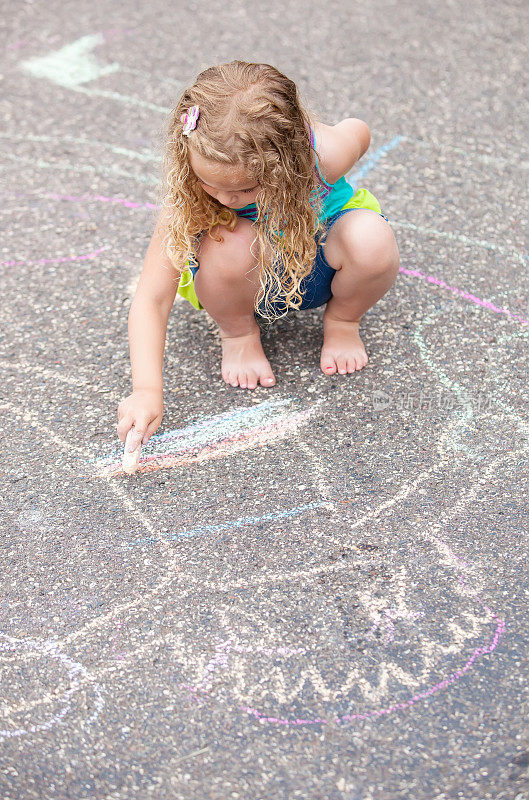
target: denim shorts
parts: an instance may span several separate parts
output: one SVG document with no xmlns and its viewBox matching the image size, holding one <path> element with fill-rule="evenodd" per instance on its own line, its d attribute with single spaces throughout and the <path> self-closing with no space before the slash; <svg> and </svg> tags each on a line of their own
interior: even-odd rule
<svg viewBox="0 0 529 800">
<path fill-rule="evenodd" d="M 326 220 L 326 227 L 318 242 L 317 253 L 310 273 L 302 279 L 299 290 L 302 297 L 302 302 L 299 310 L 305 310 L 319 307 L 327 303 L 332 296 L 331 287 L 332 280 L 337 270 L 330 266 L 326 258 L 321 244 L 325 239 L 332 225 L 343 215 L 357 209 L 349 208 L 340 211 Z M 281 314 L 285 314 L 286 306 L 285 302 L 276 301 L 271 305 L 275 312 Z M 260 303 L 259 310 L 254 312 L 255 317 L 266 317 L 264 303 Z M 194 278 L 199 266 L 190 266 Z M 389 222 L 388 217 L 381 213 L 380 215 Z"/>
</svg>

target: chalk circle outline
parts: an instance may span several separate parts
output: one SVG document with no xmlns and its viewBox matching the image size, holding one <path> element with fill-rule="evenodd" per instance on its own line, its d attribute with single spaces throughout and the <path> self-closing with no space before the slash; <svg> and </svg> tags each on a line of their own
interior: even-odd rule
<svg viewBox="0 0 529 800">
<path fill-rule="evenodd" d="M 58 701 L 66 704 L 60 712 L 51 715 L 49 720 L 41 724 L 32 724 L 26 728 L 20 727 L 14 730 L 0 729 L 0 739 L 12 738 L 36 733 L 44 730 L 48 730 L 61 721 L 72 708 L 73 704 L 71 700 L 72 695 L 85 689 L 86 684 L 90 683 L 96 696 L 94 712 L 87 718 L 81 718 L 81 722 L 86 726 L 95 720 L 99 715 L 105 704 L 103 696 L 104 689 L 96 682 L 84 666 L 60 651 L 58 642 L 52 639 L 41 641 L 31 638 L 25 638 L 15 637 L 0 631 L 0 659 L 4 651 L 14 652 L 21 649 L 29 651 L 28 656 L 36 654 L 42 658 L 48 658 L 58 661 L 66 669 L 67 677 L 71 683 L 71 687 L 55 697 L 44 697 L 34 705 Z M 83 677 L 83 684 L 79 681 L 78 677 Z"/>
</svg>

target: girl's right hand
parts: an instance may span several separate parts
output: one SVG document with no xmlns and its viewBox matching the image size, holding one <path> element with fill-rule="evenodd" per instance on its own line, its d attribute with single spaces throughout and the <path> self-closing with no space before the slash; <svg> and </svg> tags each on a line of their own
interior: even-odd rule
<svg viewBox="0 0 529 800">
<path fill-rule="evenodd" d="M 161 423 L 163 415 L 163 392 L 155 389 L 136 389 L 118 404 L 118 418 L 117 435 L 124 444 L 128 432 L 133 425 L 138 434 L 142 436 L 141 443 L 146 444 L 151 435 L 157 430 Z"/>
</svg>

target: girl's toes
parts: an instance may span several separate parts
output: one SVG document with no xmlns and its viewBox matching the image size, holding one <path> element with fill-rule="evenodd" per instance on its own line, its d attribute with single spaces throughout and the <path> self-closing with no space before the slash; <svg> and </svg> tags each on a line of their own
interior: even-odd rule
<svg viewBox="0 0 529 800">
<path fill-rule="evenodd" d="M 337 368 L 339 373 L 342 374 L 346 374 L 347 370 L 347 361 L 345 357 L 341 357 L 339 356 L 336 360 Z"/>
<path fill-rule="evenodd" d="M 336 373 L 336 365 L 334 359 L 330 356 L 324 356 L 322 355 L 320 364 L 322 371 L 326 374 L 330 375 Z"/>
<path fill-rule="evenodd" d="M 356 370 L 360 370 L 364 367 L 367 362 L 367 358 L 368 357 L 361 354 L 355 358 L 356 366 Z"/>
<path fill-rule="evenodd" d="M 275 377 L 270 373 L 262 375 L 261 374 L 260 380 L 261 386 L 265 387 L 269 387 L 275 384 Z"/>
<path fill-rule="evenodd" d="M 255 389 L 257 385 L 257 377 L 256 373 L 252 372 L 248 374 L 247 388 L 251 389 Z"/>
</svg>

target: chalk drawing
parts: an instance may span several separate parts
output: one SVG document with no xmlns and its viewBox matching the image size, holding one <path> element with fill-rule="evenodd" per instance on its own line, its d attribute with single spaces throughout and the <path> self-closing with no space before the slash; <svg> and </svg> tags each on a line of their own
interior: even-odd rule
<svg viewBox="0 0 529 800">
<path fill-rule="evenodd" d="M 124 657 L 124 653 L 116 653 L 116 640 L 118 639 L 120 630 L 122 626 L 122 619 L 118 619 L 117 630 L 113 639 L 112 653 L 115 658 L 121 661 Z"/>
<path fill-rule="evenodd" d="M 62 149 L 66 143 L 79 145 L 81 149 L 92 148 L 105 150 L 117 156 L 123 155 L 130 160 L 137 160 L 143 163 L 161 163 L 162 158 L 149 149 L 141 151 L 101 140 L 68 135 L 60 136 L 56 136 L 41 134 L 20 134 L 4 131 L 0 133 L 0 139 L 6 139 L 11 142 L 24 142 L 47 143 L 55 145 Z M 53 193 L 42 195 L 59 199 L 60 195 L 57 196 Z M 135 176 L 140 180 L 140 176 Z"/>
<path fill-rule="evenodd" d="M 40 364 L 38 370 L 38 375 L 78 388 L 85 387 L 96 393 L 109 395 L 109 399 L 121 399 L 121 394 L 117 392 L 113 387 L 95 386 L 91 370 L 81 365 L 76 365 L 76 376 L 71 376 L 60 372 L 58 368 L 48 368 Z M 10 361 L 6 359 L 0 359 L 0 368 L 7 370 L 12 370 L 26 374 L 35 375 L 35 364 L 19 357 L 16 361 Z M 81 377 L 80 373 L 84 370 L 89 371 L 88 377 Z M 55 364 L 62 364 L 58 360 Z"/>
<path fill-rule="evenodd" d="M 364 638 L 376 641 L 377 636 L 382 636 L 383 645 L 388 646 L 395 638 L 396 622 L 403 621 L 413 623 L 418 619 L 425 616 L 424 611 L 414 611 L 407 606 L 405 595 L 408 582 L 404 567 L 400 566 L 396 570 L 394 581 L 396 585 L 394 597 L 389 604 L 387 596 L 382 599 L 371 593 L 368 608 L 369 614 L 374 617 L 374 622 Z M 436 646 L 434 642 L 432 650 Z"/>
<path fill-rule="evenodd" d="M 449 153 L 454 153 L 458 155 L 463 155 L 465 162 L 478 161 L 503 169 L 512 167 L 512 159 L 499 156 L 492 156 L 488 154 L 475 151 L 471 151 L 454 145 L 448 142 L 440 142 L 434 135 L 430 134 L 427 140 L 421 139 L 407 135 L 402 137 L 403 141 L 407 141 L 413 143 L 416 147 L 421 147 L 430 151 L 437 149 Z M 517 158 L 516 165 L 516 169 L 529 169 L 529 160 L 524 161 Z"/>
<path fill-rule="evenodd" d="M 28 44 L 28 40 L 19 40 L 19 41 L 7 44 L 5 47 L 6 50 L 15 50 L 20 48 Z"/>
<path fill-rule="evenodd" d="M 459 619 L 446 619 L 440 640 L 433 640 L 422 630 L 416 634 L 421 639 L 417 648 L 406 640 L 406 648 L 413 647 L 413 661 L 418 659 L 423 665 L 419 672 L 412 673 L 388 656 L 360 669 L 352 657 L 345 682 L 329 681 L 329 673 L 322 675 L 318 667 L 324 656 L 324 650 L 314 651 L 314 632 L 310 638 L 311 647 L 301 642 L 312 662 L 308 667 L 306 656 L 297 665 L 284 658 L 284 667 L 278 664 L 277 653 L 273 663 L 246 659 L 242 663 L 240 654 L 251 651 L 236 646 L 237 641 L 250 635 L 243 621 L 249 614 L 253 614 L 255 626 L 262 632 L 258 640 L 272 642 L 284 637 L 277 631 L 266 630 L 269 612 L 245 601 L 236 620 L 236 629 L 232 626 L 228 636 L 221 641 L 222 658 L 213 657 L 194 684 L 184 682 L 183 687 L 195 694 L 215 699 L 211 694 L 215 672 L 222 669 L 221 684 L 214 687 L 222 700 L 224 694 L 223 687 L 230 685 L 230 693 L 238 703 L 238 708 L 251 714 L 261 721 L 284 725 L 326 724 L 331 721 L 338 723 L 378 716 L 411 707 L 421 700 L 449 686 L 468 672 L 478 657 L 495 650 L 506 623 L 492 611 L 466 579 L 468 563 L 454 554 L 442 539 L 427 531 L 428 540 L 438 549 L 440 560 L 459 574 L 452 590 L 469 601 L 473 599 L 481 606 L 481 613 L 475 613 L 470 606 L 459 611 Z M 331 717 L 298 718 L 271 716 L 246 702 L 258 689 L 266 706 L 273 702 L 291 705 L 302 693 L 314 702 L 319 698 L 328 704 L 339 700 L 341 694 L 356 692 L 372 703 L 382 701 L 390 694 L 391 684 L 396 682 L 417 689 L 410 698 L 374 709 L 364 709 Z M 411 584 L 411 580 L 404 580 L 403 566 L 397 569 L 395 602 L 387 607 L 388 599 L 379 597 L 374 610 L 372 603 L 377 594 L 364 584 L 360 589 L 357 579 L 352 583 L 364 613 L 374 613 L 379 616 L 382 608 L 390 612 L 391 618 L 413 625 L 422 613 L 411 610 L 404 600 L 404 589 Z M 436 673 L 434 655 L 441 655 L 444 663 L 449 653 L 457 654 L 463 651 L 467 640 L 472 641 L 481 634 L 481 628 L 492 623 L 494 630 L 484 643 L 474 647 L 463 665 L 426 688 L 416 687 Z M 281 594 L 275 605 L 290 619 L 292 611 L 285 605 L 294 594 L 290 592 Z M 492 463 L 481 478 L 480 485 L 485 485 L 505 458 L 501 456 Z M 317 609 L 312 594 L 310 604 L 318 621 L 318 634 L 325 616 L 324 609 Z M 476 485 L 457 505 L 457 512 L 478 493 Z M 349 587 L 342 576 L 339 591 L 342 597 Z M 438 523 L 445 524 L 454 513 L 451 509 Z M 273 588 L 267 586 L 267 600 L 273 599 Z M 385 592 L 391 594 L 391 584 L 384 583 Z M 332 664 L 337 663 L 334 651 Z M 282 580 L 290 580 L 286 574 Z"/>
<path fill-rule="evenodd" d="M 120 71 L 121 67 L 118 63 L 104 64 L 98 61 L 93 52 L 99 46 L 105 43 L 105 36 L 101 32 L 84 36 L 77 40 L 43 56 L 33 58 L 20 62 L 20 68 L 38 78 L 45 79 L 64 88 L 93 97 L 103 97 L 126 105 L 140 107 L 159 112 L 166 113 L 168 109 L 159 105 L 113 91 L 108 91 L 84 85 Z"/>
<path fill-rule="evenodd" d="M 93 175 L 101 175 L 109 177 L 120 177 L 129 179 L 150 186 L 155 186 L 159 184 L 159 178 L 155 175 L 149 175 L 148 173 L 138 174 L 127 172 L 114 165 L 107 167 L 101 164 L 85 164 L 79 163 L 73 164 L 68 161 L 58 161 L 48 162 L 38 157 L 31 158 L 20 156 L 14 153 L 4 152 L 2 157 L 20 164 L 27 165 L 31 171 L 31 177 L 33 180 L 33 174 L 35 169 L 46 169 L 51 170 L 55 173 L 61 171 L 70 172 L 76 175 L 83 173 Z"/>
<path fill-rule="evenodd" d="M 251 706 L 246 703 L 245 708 L 246 712 L 258 717 L 258 718 L 271 723 L 272 724 L 282 724 L 284 718 L 275 716 L 271 716 L 263 712 L 259 712 L 255 706 Z M 323 720 L 323 716 L 319 718 L 313 719 L 298 718 L 289 721 L 289 723 L 296 724 L 315 724 L 317 719 Z M 242 645 L 239 646 L 237 642 L 235 642 L 230 653 L 236 653 L 239 657 L 250 651 Z M 82 627 L 85 629 L 94 625 L 99 626 L 104 622 L 105 616 L 108 620 L 110 615 L 103 615 L 97 620 L 91 621 L 88 625 Z M 125 605 L 130 608 L 138 604 L 141 600 L 145 601 L 145 596 L 140 600 L 133 601 L 126 604 L 121 604 L 121 608 Z M 384 675 L 389 675 L 394 674 L 394 669 L 392 674 L 392 672 L 386 661 L 386 672 L 381 672 L 382 677 L 381 679 L 383 683 Z M 161 584 L 163 583 L 166 589 L 168 583 L 167 579 L 163 579 L 158 587 L 155 587 L 154 592 L 158 592 L 161 588 Z M 331 689 L 320 682 L 318 685 L 322 688 L 323 693 L 335 690 Z M 317 673 L 313 668 L 311 673 L 312 677 L 312 680 L 317 682 L 319 681 Z M 78 636 L 82 635 L 81 630 L 75 632 L 68 637 L 68 639 L 74 638 L 78 638 Z M 270 651 L 277 648 L 277 646 L 264 644 L 263 646 L 266 651 L 266 647 Z M 305 645 L 301 644 L 294 649 L 299 651 L 298 655 L 301 655 L 301 651 Z M 439 690 L 440 688 L 444 688 L 449 684 L 441 682 L 436 690 Z M 278 576 L 283 580 L 289 580 L 290 576 L 288 574 L 286 575 Z M 249 578 L 244 581 L 247 585 L 251 585 L 252 581 L 252 577 L 247 577 Z M 418 694 L 414 697 L 414 702 L 418 702 L 422 695 Z M 185 576 L 180 573 L 179 572 L 178 577 L 179 581 L 183 579 L 185 580 Z M 188 645 L 185 641 L 185 635 L 184 637 L 184 645 L 187 649 Z M 175 580 L 175 574 L 173 573 L 171 580 Z M 294 655 L 293 650 L 289 651 L 290 655 Z M 114 609 L 114 614 L 118 613 L 118 609 Z M 464 626 L 460 625 L 459 627 L 464 631 Z M 192 590 L 196 595 L 196 588 Z M 358 520 L 355 522 L 359 523 L 363 520 Z M 261 575 L 260 578 L 265 578 L 266 576 Z M 110 485 L 114 483 L 114 481 L 110 481 Z M 261 650 L 261 656 L 265 651 Z M 399 708 L 395 704 L 394 709 Z M 492 465 L 492 470 L 496 465 Z M 121 609 L 120 607 L 119 613 L 121 613 Z M 279 645 L 280 648 L 284 645 Z M 373 689 L 376 690 L 376 685 Z M 378 690 L 380 693 L 380 686 Z M 318 570 L 321 572 L 324 570 Z M 114 619 L 111 616 L 110 619 Z M 388 504 L 386 502 L 386 507 Z M 464 674 L 463 672 L 460 674 Z M 174 558 L 173 561 L 174 564 Z"/>
<path fill-rule="evenodd" d="M 169 534 L 164 534 L 163 538 L 167 542 L 176 541 L 228 531 L 232 532 L 239 528 L 267 522 L 286 520 L 316 508 L 333 507 L 328 501 L 323 500 L 304 504 L 275 512 L 270 512 L 262 515 L 241 517 L 225 523 L 212 523 L 189 529 L 185 529 Z M 136 539 L 131 542 L 124 543 L 125 547 L 132 548 L 141 547 L 147 544 L 153 544 L 159 541 L 159 536 Z"/>
<path fill-rule="evenodd" d="M 481 618 L 470 610 L 464 611 L 463 615 L 467 620 L 467 627 L 453 621 L 448 624 L 453 636 L 453 644 L 445 647 L 445 652 L 461 650 L 464 640 L 478 634 L 480 624 L 489 619 L 495 623 L 495 629 L 487 643 L 474 648 L 463 666 L 425 690 L 417 693 L 406 701 L 365 713 L 354 713 L 335 718 L 334 722 L 368 718 L 409 707 L 420 700 L 449 686 L 468 672 L 477 658 L 494 650 L 505 627 L 505 622 L 496 615 L 480 597 L 478 592 L 469 586 L 465 572 L 461 571 L 458 578 L 459 585 L 465 589 L 468 596 L 474 597 L 480 604 L 485 613 Z M 514 462 L 521 452 L 518 453 L 499 457 L 490 464 L 471 490 L 460 500 L 448 515 L 443 515 L 437 526 L 445 524 L 448 518 L 458 511 L 477 494 L 478 486 L 486 485 L 497 468 L 497 464 L 509 459 L 512 455 Z M 260 720 L 280 724 L 323 724 L 326 720 L 319 717 L 312 719 L 290 719 L 268 716 L 251 706 L 239 706 Z M 445 560 L 455 569 L 468 568 L 469 563 L 454 554 L 445 542 L 437 536 L 429 537 Z M 212 666 L 217 665 L 228 668 L 229 656 L 236 638 L 232 632 L 231 638 L 224 640 L 223 658 L 209 661 L 208 680 L 212 677 Z M 380 690 L 388 687 L 388 677 L 393 673 L 403 681 L 403 673 L 386 662 L 381 673 L 379 684 L 375 691 L 380 698 Z M 421 615 L 402 607 L 402 587 L 406 583 L 401 581 L 400 602 L 396 605 L 397 615 L 393 609 L 389 610 L 389 617 L 415 620 Z M 317 695 L 317 686 L 321 692 L 328 690 L 320 674 L 313 671 L 308 674 L 313 684 L 313 695 Z M 185 687 L 196 694 L 211 695 L 203 690 L 206 683 L 204 675 L 194 686 L 187 683 Z M 422 655 L 431 654 L 436 647 L 436 642 L 428 641 L 422 638 Z M 373 608 L 373 597 L 366 596 L 366 609 Z M 288 679 L 283 674 L 278 685 L 285 687 Z M 385 642 L 388 645 L 392 640 L 393 625 Z M 444 374 L 439 376 L 447 381 L 450 388 L 454 389 L 455 382 L 449 382 Z M 291 701 L 296 692 L 292 695 L 286 695 L 286 699 Z M 228 681 L 233 681 L 233 674 L 229 673 Z M 239 688 L 246 689 L 239 679 Z M 303 683 L 297 685 L 297 691 L 301 690 Z M 265 669 L 264 675 L 274 674 Z M 237 624 L 237 632 L 241 630 L 241 624 Z M 365 687 L 373 693 L 374 687 Z M 525 426 L 526 437 L 529 426 Z M 339 592 L 343 592 L 343 581 Z M 374 632 L 373 626 L 368 635 Z M 376 611 L 378 617 L 381 611 Z M 387 616 L 388 609 L 384 609 Z M 430 358 L 429 363 L 433 366 Z"/>
<path fill-rule="evenodd" d="M 419 226 L 407 221 L 396 221 L 392 219 L 390 224 L 397 228 L 402 228 L 412 230 L 425 235 L 433 235 L 439 238 L 445 238 L 455 242 L 460 242 L 466 245 L 476 246 L 491 251 L 499 253 L 505 256 L 512 257 L 521 263 L 525 263 L 525 256 L 514 246 L 507 247 L 485 240 L 479 240 L 468 237 L 462 234 L 455 234 L 448 232 L 425 226 Z"/>
<path fill-rule="evenodd" d="M 64 47 L 45 56 L 37 57 L 23 61 L 20 65 L 22 69 L 40 78 L 46 78 L 57 85 L 74 89 L 81 85 L 98 79 L 106 75 L 119 71 L 119 63 L 104 65 L 98 62 L 92 52 L 98 46 L 104 43 L 105 39 L 103 34 L 99 33 L 94 35 L 87 35 Z"/>
<path fill-rule="evenodd" d="M 457 382 L 449 379 L 446 374 L 434 366 L 428 349 L 422 336 L 422 331 L 425 326 L 430 324 L 437 314 L 433 314 L 426 317 L 415 326 L 413 337 L 418 346 L 421 357 L 442 385 L 455 392 L 459 398 L 461 409 L 454 412 L 455 423 L 453 430 L 456 435 L 451 435 L 447 441 L 450 447 L 455 451 L 463 451 L 471 458 L 475 457 L 475 453 L 462 438 L 463 431 L 467 429 L 474 414 L 473 407 L 469 393 Z"/>
<path fill-rule="evenodd" d="M 266 579 L 266 576 L 261 576 L 265 579 Z M 412 613 L 413 613 L 413 612 L 412 611 Z"/>
<path fill-rule="evenodd" d="M 54 258 L 45 258 L 33 260 L 11 260 L 0 262 L 0 266 L 6 267 L 19 266 L 34 264 L 46 264 L 59 263 L 88 260 L 97 257 L 101 252 L 112 249 L 110 245 L 100 247 L 95 251 L 82 255 L 67 256 Z"/>
<path fill-rule="evenodd" d="M 410 584 L 402 566 L 397 570 L 395 604 L 389 607 L 387 597 L 380 597 L 377 588 L 352 576 L 348 582 L 342 572 L 339 584 L 340 597 L 345 597 L 351 590 L 360 602 L 355 604 L 355 629 L 361 642 L 369 640 L 372 629 L 362 638 L 363 617 L 379 615 L 382 606 L 400 627 L 404 624 L 409 632 L 401 645 L 413 654 L 412 663 L 421 664 L 412 671 L 389 654 L 374 658 L 377 650 L 371 649 L 366 660 L 357 650 L 344 653 L 331 644 L 336 625 L 328 611 L 329 599 L 323 597 L 321 603 L 311 584 L 309 588 L 311 614 L 318 622 L 307 641 L 301 640 L 297 649 L 293 640 L 281 650 L 272 644 L 292 636 L 291 628 L 282 632 L 272 627 L 270 609 L 279 608 L 282 617 L 296 628 L 296 616 L 301 613 L 300 621 L 306 618 L 306 602 L 300 612 L 300 586 L 274 599 L 274 587 L 268 586 L 265 608 L 242 599 L 235 618 L 228 628 L 225 617 L 234 616 L 233 605 L 215 607 L 220 618 L 217 625 L 225 634 L 213 648 L 214 654 L 202 667 L 195 683 L 181 683 L 193 694 L 213 699 L 212 690 L 223 699 L 228 685 L 232 703 L 264 722 L 287 725 L 340 723 L 377 716 L 410 707 L 422 699 L 446 687 L 463 676 L 478 656 L 495 649 L 506 624 L 481 600 L 482 612 L 477 615 L 470 606 L 458 611 L 458 619 L 437 620 L 439 638 L 434 640 L 423 630 L 414 630 L 416 621 L 424 612 L 411 611 L 403 594 Z M 359 710 L 336 715 L 294 718 L 267 714 L 256 707 L 255 699 L 262 705 L 294 706 L 301 696 L 310 698 L 311 704 L 320 706 L 361 705 Z M 464 666 L 426 688 L 420 689 L 435 673 L 435 655 L 446 663 L 448 654 L 463 652 L 467 640 L 473 641 L 491 621 L 496 628 L 486 644 L 474 647 Z M 396 684 L 415 690 L 413 695 L 399 702 L 386 704 Z M 480 599 L 477 593 L 466 585 L 459 567 L 459 581 L 454 588 L 456 595 L 461 583 L 467 599 Z M 361 709 L 362 699 L 372 705 L 382 702 L 383 708 Z M 176 659 L 184 675 L 191 662 L 188 657 L 185 662 Z M 383 583 L 385 592 L 392 594 L 392 581 Z M 250 640 L 259 642 L 258 646 L 249 647 L 239 644 Z"/>
<path fill-rule="evenodd" d="M 183 428 L 152 436 L 148 443 L 142 447 L 137 473 L 150 472 L 165 468 L 170 468 L 232 455 L 253 448 L 270 444 L 293 434 L 316 413 L 317 403 L 308 408 L 295 409 L 296 402 L 291 398 L 263 402 L 254 406 L 240 407 L 235 410 L 200 419 Z M 96 461 L 96 473 L 98 477 L 123 475 L 121 459 L 122 448 Z"/>
<path fill-rule="evenodd" d="M 17 514 L 16 519 L 17 527 L 22 531 L 30 534 L 34 536 L 36 532 L 47 531 L 51 527 L 48 522 L 45 512 L 40 507 L 32 507 Z"/>
<path fill-rule="evenodd" d="M 407 269 L 400 267 L 399 271 L 409 276 L 422 278 L 428 282 L 445 289 L 461 297 L 498 314 L 504 314 L 519 322 L 523 325 L 529 325 L 529 321 L 505 308 L 500 308 L 489 301 L 481 299 L 470 293 L 453 286 L 448 285 L 442 280 L 433 276 L 426 275 L 420 271 Z"/>
<path fill-rule="evenodd" d="M 70 202 L 80 202 L 84 203 L 89 202 L 98 202 L 121 205 L 126 208 L 143 208 L 151 210 L 157 210 L 161 207 L 155 204 L 147 202 L 136 202 L 117 197 L 108 197 L 100 195 L 88 195 L 81 197 L 75 197 L 70 195 L 66 195 L 54 193 L 45 194 L 45 197 L 58 200 L 66 200 Z"/>
<path fill-rule="evenodd" d="M 482 654 L 493 651 L 505 626 L 504 622 L 484 602 L 477 591 L 471 586 L 467 562 L 455 555 L 435 532 L 476 496 L 478 491 L 491 476 L 499 463 L 519 456 L 523 447 L 514 453 L 504 454 L 492 461 L 476 480 L 470 490 L 428 531 L 419 531 L 436 551 L 443 567 L 460 573 L 451 590 L 468 604 L 457 620 L 452 621 L 450 644 L 446 645 L 454 655 L 462 652 L 466 642 L 474 639 L 485 625 L 495 625 L 495 630 L 481 646 L 475 647 L 464 665 L 428 688 L 422 688 L 404 701 L 360 712 L 302 718 L 289 718 L 285 716 L 273 716 L 249 702 L 247 698 L 251 696 L 259 698 L 255 680 L 261 673 L 253 673 L 253 687 L 244 677 L 247 661 L 251 658 L 278 658 L 286 663 L 291 659 L 311 657 L 316 660 L 320 654 L 312 652 L 308 643 L 302 642 L 292 645 L 277 642 L 281 632 L 273 628 L 263 628 L 261 642 L 239 642 L 244 628 L 233 629 L 229 613 L 220 606 L 219 611 L 228 636 L 213 647 L 213 656 L 206 655 L 208 669 L 197 673 L 191 690 L 198 694 L 205 687 L 213 688 L 213 682 L 222 670 L 235 669 L 236 679 L 234 683 L 239 702 L 238 709 L 243 710 L 260 721 L 284 725 L 323 724 L 330 721 L 343 722 L 385 714 L 410 707 L 425 697 L 446 688 L 464 675 Z M 376 683 L 363 683 L 350 674 L 342 684 L 335 680 L 329 685 L 316 667 L 314 662 L 301 664 L 299 689 L 288 684 L 290 673 L 280 668 L 270 673 L 272 696 L 281 701 L 285 698 L 296 698 L 305 685 L 313 687 L 313 695 L 329 703 L 344 697 L 344 685 L 347 691 L 352 690 L 351 680 L 363 690 L 365 699 L 379 703 L 389 696 L 391 676 L 413 689 L 417 677 L 409 674 L 385 655 L 379 662 L 381 667 Z M 392 594 L 386 598 L 387 606 L 378 602 L 373 584 L 363 586 L 357 594 L 364 614 L 372 613 L 370 631 L 375 639 L 382 619 L 389 619 L 393 628 L 389 627 L 381 642 L 386 649 L 392 645 L 391 636 L 396 625 L 405 624 L 412 629 L 421 618 L 422 611 L 417 609 L 405 594 L 410 584 L 403 565 L 394 573 Z M 124 612 L 134 608 L 173 585 L 175 592 L 182 591 L 182 584 L 188 583 L 195 596 L 200 586 L 200 578 L 175 570 L 179 567 L 178 554 L 168 559 L 166 571 L 159 582 L 140 598 L 116 604 L 113 610 L 94 619 L 68 637 L 69 641 L 83 637 L 86 630 L 108 624 L 113 625 L 115 616 L 120 615 L 120 631 Z M 87 65 L 93 69 L 93 77 L 85 78 L 88 82 L 101 76 L 101 71 L 91 54 L 86 54 L 99 42 L 88 42 L 85 36 L 77 45 L 69 54 L 58 50 L 62 57 L 43 64 L 31 64 L 30 71 L 36 66 L 36 74 L 55 81 L 54 72 L 63 57 L 70 84 L 67 88 L 88 93 L 114 97 L 116 93 L 107 93 L 81 87 L 83 70 Z M 354 531 L 395 508 L 402 499 L 414 492 L 421 482 L 450 465 L 449 448 L 445 446 L 460 420 L 451 420 L 441 436 L 439 450 L 442 455 L 439 463 L 417 475 L 404 486 L 399 487 L 392 498 L 354 520 L 350 527 L 349 545 L 354 546 Z M 142 523 L 160 548 L 168 545 L 148 517 L 136 508 L 134 502 L 117 482 L 106 475 L 101 475 L 123 503 L 128 512 Z M 269 597 L 273 590 L 270 580 L 291 581 L 293 573 L 268 574 L 261 572 L 231 582 L 232 587 L 242 584 L 256 589 L 256 597 L 265 592 Z M 253 626 L 264 623 L 257 604 L 246 603 L 243 609 Z M 426 649 L 422 651 L 425 656 L 425 668 L 430 668 L 440 643 L 430 640 Z M 298 571 L 298 573 L 329 575 L 336 571 L 336 566 L 325 566 L 311 570 Z M 53 441 L 64 450 L 71 452 L 71 445 L 56 434 Z M 180 640 L 181 652 L 188 652 L 191 646 L 184 630 Z M 34 422 L 38 415 L 24 411 L 23 420 Z M 505 313 L 515 319 L 516 315 L 508 313 L 506 309 L 488 308 L 496 313 Z M 224 590 L 231 585 L 224 575 L 219 584 Z M 482 608 L 479 615 L 471 606 L 472 599 Z M 170 457 L 183 457 L 178 449 L 169 452 Z M 136 98 L 120 98 L 122 102 L 137 103 Z M 350 513 L 341 506 L 336 506 L 337 513 Z M 44 431 L 47 427 L 40 422 L 35 430 Z M 475 302 L 480 299 L 471 295 L 465 299 Z M 200 653 L 200 664 L 204 667 L 204 653 Z M 487 308 L 488 301 L 483 301 L 477 304 Z M 222 439 L 216 439 L 213 446 L 218 447 Z M 12 404 L 7 404 L 13 413 L 17 412 Z M 454 294 L 461 292 L 445 285 Z M 344 568 L 341 572 L 345 577 L 349 572 Z M 233 520 L 233 527 L 237 528 L 237 520 Z M 238 434 L 244 438 L 245 430 Z M 423 279 L 428 276 L 414 275 Z M 70 58 L 72 68 L 67 66 Z M 471 417 L 466 416 L 465 425 Z M 525 320 L 516 320 L 526 325 Z M 137 181 L 139 176 L 131 176 Z M 473 574 L 473 584 L 477 580 Z M 79 77 L 75 77 L 77 68 Z"/>
<path fill-rule="evenodd" d="M 363 161 L 362 166 L 351 172 L 345 176 L 347 181 L 355 188 L 355 182 L 363 179 L 373 168 L 377 166 L 382 157 L 388 152 L 398 146 L 401 142 L 405 140 L 405 136 L 397 135 L 388 142 L 378 148 L 371 154 L 367 154 L 367 158 Z"/>
<path fill-rule="evenodd" d="M 0 729 L 0 738 L 5 739 L 19 737 L 38 732 L 48 730 L 61 721 L 68 713 L 73 712 L 73 700 L 76 695 L 88 694 L 83 685 L 90 687 L 91 701 L 96 709 L 81 722 L 86 726 L 98 717 L 104 707 L 103 690 L 90 673 L 82 664 L 70 658 L 61 651 L 61 645 L 54 639 L 38 640 L 29 637 L 19 638 L 0 632 L 0 658 L 4 663 L 2 673 L 4 680 L 9 680 L 9 666 L 13 661 L 14 671 L 12 685 L 25 687 L 29 695 L 33 695 L 33 687 L 37 686 L 42 691 L 42 676 L 46 674 L 46 670 L 37 666 L 40 662 L 51 662 L 55 667 L 53 683 L 45 693 L 41 694 L 38 698 L 24 701 L 23 697 L 14 705 L 3 704 L 2 716 L 11 722 L 11 726 Z M 20 724 L 16 717 L 28 718 L 34 711 L 36 717 L 44 718 L 45 713 L 41 707 L 62 705 L 61 711 L 48 713 L 46 721 Z M 57 669 L 65 675 L 68 688 L 61 689 L 60 681 L 65 679 L 56 673 Z M 79 704 L 82 709 L 87 699 L 79 696 Z"/>
</svg>

